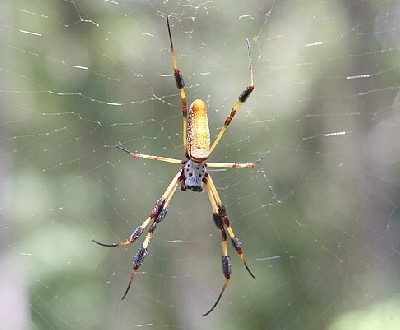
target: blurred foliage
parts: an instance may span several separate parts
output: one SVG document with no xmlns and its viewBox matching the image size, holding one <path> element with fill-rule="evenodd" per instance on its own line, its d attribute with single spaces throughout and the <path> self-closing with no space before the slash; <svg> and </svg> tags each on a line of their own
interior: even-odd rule
<svg viewBox="0 0 400 330">
<path fill-rule="evenodd" d="M 0 203 L 2 259 L 13 265 L 5 271 L 10 286 L 6 296 L 19 298 L 9 305 L 9 325 L 18 318 L 25 320 L 19 328 L 48 329 L 170 328 L 175 329 L 399 329 L 399 210 L 398 89 L 400 85 L 398 54 L 400 34 L 398 1 L 249 1 L 245 2 L 215 1 L 30 1 L 4 1 L 2 5 L 0 77 L 0 136 L 2 197 Z M 128 249 L 104 249 L 93 245 L 90 240 L 119 241 L 127 238 L 135 227 L 143 221 L 176 172 L 177 166 L 149 161 L 133 160 L 113 147 L 119 141 L 132 151 L 182 158 L 180 101 L 171 72 L 168 36 L 165 21 L 165 15 L 171 15 L 173 36 L 189 99 L 202 98 L 208 103 L 211 135 L 215 136 L 243 87 L 249 82 L 244 40 L 248 37 L 252 45 L 256 84 L 255 91 L 237 115 L 209 161 L 250 161 L 266 156 L 256 170 L 216 171 L 212 174 L 257 279 L 252 281 L 232 251 L 233 277 L 217 309 L 207 319 L 200 316 L 214 302 L 221 284 L 219 232 L 214 226 L 206 194 L 176 192 L 165 221 L 158 228 L 145 261 L 126 301 L 119 300 L 127 284 L 132 258 L 141 241 Z"/>
</svg>

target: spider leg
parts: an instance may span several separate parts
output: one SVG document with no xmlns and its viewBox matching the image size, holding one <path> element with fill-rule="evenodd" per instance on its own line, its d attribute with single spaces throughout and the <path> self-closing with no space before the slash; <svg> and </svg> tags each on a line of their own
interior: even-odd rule
<svg viewBox="0 0 400 330">
<path fill-rule="evenodd" d="M 182 105 L 182 115 L 183 137 L 183 143 L 185 156 L 188 158 L 188 151 L 186 138 L 187 132 L 187 112 L 188 110 L 187 105 L 187 101 L 185 91 L 185 83 L 181 72 L 178 68 L 175 50 L 173 44 L 170 26 L 169 22 L 169 18 L 167 15 L 167 25 L 170 42 L 170 46 L 171 58 L 174 74 L 176 85 L 180 92 L 181 101 Z"/>
<path fill-rule="evenodd" d="M 171 182 L 164 194 L 157 200 L 155 205 L 149 215 L 147 219 L 144 220 L 142 224 L 135 229 L 127 240 L 116 243 L 106 244 L 92 239 L 92 242 L 105 247 L 117 247 L 126 246 L 132 244 L 139 237 L 140 237 L 144 230 L 152 220 L 153 220 L 158 216 L 170 195 L 174 193 L 176 188 L 177 182 L 179 181 L 181 174 L 181 169 Z"/>
<path fill-rule="evenodd" d="M 253 168 L 264 159 L 261 157 L 254 162 L 248 163 L 206 163 L 208 167 L 213 168 Z"/>
<path fill-rule="evenodd" d="M 213 305 L 203 316 L 206 316 L 213 311 L 218 304 L 226 288 L 230 278 L 231 272 L 231 263 L 230 256 L 228 256 L 227 247 L 227 236 L 222 219 L 218 216 L 218 208 L 213 195 L 210 189 L 207 189 L 207 191 L 212 210 L 214 223 L 221 232 L 221 238 L 222 260 L 222 271 L 225 277 L 223 285 L 219 295 L 216 301 Z"/>
<path fill-rule="evenodd" d="M 253 72 L 252 59 L 250 51 L 250 44 L 248 39 L 246 39 L 247 48 L 248 52 L 249 63 L 250 75 L 250 83 L 243 91 L 238 98 L 238 100 L 234 105 L 231 110 L 230 114 L 226 119 L 223 126 L 217 136 L 212 145 L 210 149 L 210 155 L 217 145 L 231 122 L 237 111 L 243 103 L 245 103 L 247 99 L 250 95 L 254 89 L 254 79 Z"/>
<path fill-rule="evenodd" d="M 174 178 L 166 191 L 161 198 L 157 201 L 156 205 L 151 212 L 150 218 L 154 220 L 148 231 L 145 239 L 142 244 L 142 246 L 137 252 L 133 259 L 132 268 L 130 276 L 128 285 L 121 300 L 125 299 L 140 267 L 143 263 L 144 259 L 148 253 L 148 246 L 153 236 L 153 234 L 158 225 L 165 217 L 167 213 L 167 208 L 180 182 L 181 169 Z"/>
<path fill-rule="evenodd" d="M 217 213 L 213 217 L 219 217 L 224 224 L 226 228 L 226 230 L 230 237 L 233 246 L 240 257 L 246 269 L 251 276 L 255 279 L 254 275 L 249 268 L 239 239 L 234 233 L 233 229 L 230 225 L 227 213 L 225 208 L 221 201 L 217 190 L 210 175 L 208 175 L 205 179 L 204 183 L 207 190 L 210 190 L 217 206 Z"/>
<path fill-rule="evenodd" d="M 218 304 L 227 286 L 228 282 L 230 278 L 231 270 L 231 261 L 229 256 L 222 256 L 222 269 L 225 277 L 224 281 L 223 286 L 217 299 L 213 306 L 205 313 L 201 316 L 206 316 L 210 314 L 215 308 Z"/>
<path fill-rule="evenodd" d="M 178 159 L 171 158 L 159 156 L 150 155 L 138 153 L 135 153 L 131 152 L 120 144 L 119 142 L 116 146 L 116 148 L 123 151 L 129 155 L 133 158 L 138 158 L 154 160 L 170 163 L 177 164 L 182 164 L 182 161 Z"/>
<path fill-rule="evenodd" d="M 148 217 L 148 218 L 144 220 L 142 224 L 136 228 L 135 229 L 127 240 L 119 242 L 120 243 L 113 243 L 107 244 L 109 243 L 104 243 L 94 240 L 91 241 L 103 247 L 121 247 L 126 246 L 131 244 L 141 235 L 152 219 L 150 218 L 152 217 Z"/>
</svg>

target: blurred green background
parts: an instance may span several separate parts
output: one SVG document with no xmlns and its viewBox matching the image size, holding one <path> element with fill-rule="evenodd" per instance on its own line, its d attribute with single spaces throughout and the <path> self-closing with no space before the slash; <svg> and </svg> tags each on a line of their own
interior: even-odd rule
<svg viewBox="0 0 400 330">
<path fill-rule="evenodd" d="M 400 329 L 399 230 L 400 137 L 399 88 L 400 2 L 383 0 L 355 1 L 164 1 L 9 1 L 0 2 L 0 270 L 0 329 L 9 329 L 293 329 Z M 180 66 L 185 77 L 189 102 L 201 97 L 208 105 L 211 136 L 215 136 L 241 91 L 248 83 L 247 53 L 244 40 L 249 37 L 252 48 L 256 86 L 252 95 L 238 113 L 210 160 L 218 162 L 247 162 L 265 156 L 258 169 L 215 171 L 211 173 L 257 280 L 250 278 L 230 245 L 233 265 L 232 279 L 220 304 L 207 318 L 201 316 L 214 303 L 223 281 L 220 262 L 220 234 L 214 226 L 206 193 L 176 192 L 165 221 L 158 227 L 145 261 L 126 300 L 120 300 L 128 281 L 132 259 L 141 241 L 128 249 L 106 249 L 92 244 L 92 239 L 108 242 L 124 240 L 142 222 L 179 168 L 170 164 L 131 159 L 113 147 L 119 141 L 132 151 L 182 158 L 181 116 L 179 96 L 171 71 L 165 15 L 171 15 L 172 32 Z"/>
</svg>

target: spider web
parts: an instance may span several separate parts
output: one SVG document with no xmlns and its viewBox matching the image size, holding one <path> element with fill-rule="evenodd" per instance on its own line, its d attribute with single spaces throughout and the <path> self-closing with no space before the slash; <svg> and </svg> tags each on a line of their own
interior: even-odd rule
<svg viewBox="0 0 400 330">
<path fill-rule="evenodd" d="M 4 329 L 108 329 L 112 328 L 189 329 L 396 329 L 400 327 L 399 240 L 400 109 L 399 85 L 400 2 L 380 0 L 324 1 L 163 1 L 16 1 L 0 3 L 0 107 L 0 188 L 1 280 L 0 323 Z M 220 261 L 220 234 L 214 226 L 206 193 L 177 192 L 149 247 L 149 253 L 126 300 L 122 301 L 133 257 L 141 241 L 128 249 L 107 249 L 91 244 L 92 239 L 108 242 L 122 241 L 142 222 L 179 168 L 175 165 L 131 159 L 114 147 L 119 141 L 131 151 L 182 158 L 180 99 L 171 71 L 165 15 L 171 15 L 172 32 L 189 99 L 202 98 L 208 103 L 211 136 L 215 136 L 238 96 L 249 81 L 245 38 L 251 39 L 256 85 L 254 93 L 240 110 L 210 159 L 217 162 L 246 162 L 265 157 L 255 170 L 215 170 L 211 173 L 257 280 L 250 278 L 230 246 L 233 265 L 232 279 L 218 307 L 207 318 L 200 316 L 214 303 L 223 282 Z"/>
</svg>

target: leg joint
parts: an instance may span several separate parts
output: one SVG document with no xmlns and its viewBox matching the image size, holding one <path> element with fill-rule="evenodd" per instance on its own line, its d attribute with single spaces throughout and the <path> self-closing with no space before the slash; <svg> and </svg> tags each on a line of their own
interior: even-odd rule
<svg viewBox="0 0 400 330">
<path fill-rule="evenodd" d="M 156 228 L 157 228 L 157 224 L 158 224 L 155 220 L 150 227 L 148 231 L 150 234 L 153 234 Z"/>
<path fill-rule="evenodd" d="M 143 233 L 144 229 L 140 226 L 138 226 L 133 232 L 130 237 L 129 240 L 131 242 L 133 242 Z"/>
<path fill-rule="evenodd" d="M 229 225 L 229 221 L 226 210 L 224 206 L 225 205 L 221 205 L 218 209 L 218 214 L 223 221 L 228 227 Z"/>
<path fill-rule="evenodd" d="M 245 103 L 247 99 L 251 93 L 254 90 L 254 86 L 248 85 L 250 86 L 247 86 L 245 90 L 240 94 L 239 98 L 238 98 L 241 103 Z"/>
<path fill-rule="evenodd" d="M 185 83 L 183 79 L 183 77 L 179 69 L 174 69 L 174 74 L 176 82 L 176 85 L 178 89 L 181 89 L 185 87 Z"/>
<path fill-rule="evenodd" d="M 160 222 L 166 217 L 167 213 L 167 208 L 162 208 L 158 215 L 157 216 L 155 221 L 158 223 Z"/>
<path fill-rule="evenodd" d="M 159 198 L 156 202 L 156 203 L 149 216 L 153 219 L 157 218 L 161 211 L 162 211 L 165 201 L 163 198 Z"/>
<path fill-rule="evenodd" d="M 225 278 L 229 279 L 232 272 L 232 266 L 230 256 L 222 256 L 222 271 L 225 277 Z"/>
<path fill-rule="evenodd" d="M 222 230 L 223 228 L 223 221 L 220 215 L 215 213 L 213 215 L 213 219 L 214 223 L 218 229 Z"/>
<path fill-rule="evenodd" d="M 234 112 L 233 114 L 227 117 L 225 121 L 225 126 L 228 126 L 231 122 L 233 118 Z"/>
<path fill-rule="evenodd" d="M 133 264 L 132 266 L 134 270 L 138 270 L 139 268 L 143 263 L 144 259 L 148 253 L 148 252 L 147 248 L 140 248 L 136 254 L 133 260 Z"/>
<path fill-rule="evenodd" d="M 235 249 L 237 252 L 237 253 L 241 254 L 243 253 L 242 250 L 241 246 L 242 244 L 238 238 L 236 237 L 235 237 L 231 239 L 232 244 Z"/>
</svg>

